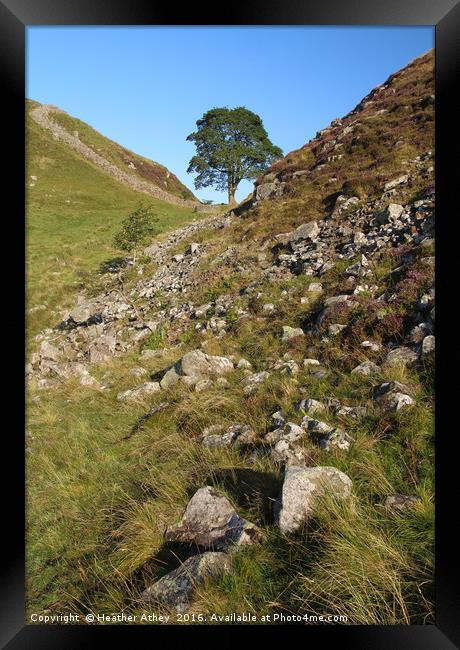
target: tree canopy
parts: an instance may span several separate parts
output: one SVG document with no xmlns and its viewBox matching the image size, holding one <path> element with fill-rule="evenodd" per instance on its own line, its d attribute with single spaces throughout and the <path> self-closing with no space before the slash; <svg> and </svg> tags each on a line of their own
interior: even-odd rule
<svg viewBox="0 0 460 650">
<path fill-rule="evenodd" d="M 242 179 L 254 179 L 271 164 L 282 156 L 282 150 L 271 142 L 259 116 L 242 106 L 233 109 L 225 108 L 214 108 L 205 113 L 197 122 L 197 130 L 188 136 L 186 140 L 195 142 L 197 153 L 189 162 L 188 173 L 195 172 L 199 175 L 195 179 L 195 189 L 212 186 L 219 190 L 227 190 L 229 203 L 234 203 L 236 189 Z"/>
</svg>

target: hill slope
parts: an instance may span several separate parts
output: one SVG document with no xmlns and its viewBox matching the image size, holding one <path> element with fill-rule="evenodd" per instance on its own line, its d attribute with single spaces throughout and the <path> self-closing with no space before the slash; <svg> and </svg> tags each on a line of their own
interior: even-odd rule
<svg viewBox="0 0 460 650">
<path fill-rule="evenodd" d="M 153 195 L 146 193 L 143 179 L 134 176 L 135 171 L 129 170 L 133 177 L 142 180 L 140 187 L 126 182 L 103 169 L 60 138 L 55 138 L 50 130 L 38 124 L 32 115 L 37 110 L 42 111 L 44 107 L 36 102 L 28 100 L 26 104 L 26 133 L 27 175 L 26 198 L 27 224 L 28 305 L 30 310 L 29 326 L 33 332 L 50 323 L 50 313 L 56 306 L 70 302 L 76 288 L 81 285 L 88 272 L 93 272 L 103 261 L 120 254 L 112 246 L 112 239 L 122 219 L 142 202 L 151 204 L 159 218 L 161 228 L 167 230 L 197 217 L 196 212 L 207 209 L 197 202 L 189 191 L 165 168 L 127 152 L 117 144 L 107 140 L 83 123 L 61 112 L 52 113 L 53 119 L 60 119 L 66 123 L 66 128 L 80 128 L 79 138 L 99 150 L 110 160 L 129 169 L 126 161 L 134 160 L 143 173 L 151 176 L 158 175 L 157 182 L 168 188 L 167 200 L 156 197 L 164 195 L 164 190 L 148 182 L 147 189 L 152 188 Z"/>
<path fill-rule="evenodd" d="M 273 623 L 290 614 L 306 624 L 305 615 L 330 615 L 348 624 L 420 624 L 433 622 L 433 443 L 434 301 L 433 56 L 431 52 L 413 62 L 364 99 L 351 114 L 335 122 L 299 151 L 290 153 L 259 179 L 253 198 L 230 213 L 189 224 L 151 243 L 140 266 L 104 276 L 104 284 L 62 313 L 52 330 L 39 333 L 29 365 L 28 498 L 28 610 L 112 613 L 122 611 L 139 617 L 153 611 L 170 615 L 173 622 L 225 623 L 232 613 L 250 612 Z M 188 619 L 177 617 L 188 607 Z"/>
</svg>

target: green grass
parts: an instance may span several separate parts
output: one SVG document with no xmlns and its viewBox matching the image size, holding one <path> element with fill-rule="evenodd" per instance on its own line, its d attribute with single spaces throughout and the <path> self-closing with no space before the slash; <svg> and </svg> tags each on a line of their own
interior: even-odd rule
<svg viewBox="0 0 460 650">
<path fill-rule="evenodd" d="M 263 528 L 265 538 L 254 546 L 234 550 L 234 574 L 200 588 L 188 615 L 249 611 L 261 615 L 302 613 L 347 616 L 349 624 L 433 624 L 434 471 L 433 370 L 430 362 L 418 371 L 393 366 L 374 377 L 353 376 L 349 371 L 366 357 L 380 364 L 384 352 L 363 352 L 359 344 L 365 337 L 386 344 L 391 336 L 379 322 L 373 299 L 340 317 L 348 327 L 327 345 L 314 333 L 286 344 L 281 341 L 282 325 L 308 327 L 326 297 L 343 292 L 342 262 L 321 278 L 324 294 L 308 295 L 305 288 L 313 278 L 304 276 L 258 285 L 259 299 L 239 291 L 255 278 L 255 250 L 265 239 L 324 213 L 329 194 L 340 190 L 347 178 L 358 179 L 348 187 L 366 195 L 383 169 L 361 176 L 382 152 L 368 149 L 361 156 L 359 139 L 348 169 L 332 165 L 291 197 L 263 205 L 222 231 L 205 230 L 193 239 L 206 245 L 207 254 L 197 267 L 197 289 L 185 298 L 197 305 L 229 293 L 250 315 L 240 321 L 234 308 L 226 318 L 228 334 L 223 339 L 197 333 L 194 320 L 187 325 L 175 321 L 143 342 L 142 348 L 164 350 L 162 355 L 146 361 L 137 351 L 92 368 L 90 373 L 111 387 L 101 391 L 82 387 L 75 378 L 47 391 L 28 391 L 27 480 L 27 551 L 28 611 L 141 614 L 143 610 L 140 592 L 183 560 L 182 552 L 164 543 L 164 528 L 178 520 L 192 494 L 203 485 L 212 484 L 224 492 L 243 516 Z M 117 185 L 104 174 L 40 132 L 31 123 L 28 173 L 38 177 L 35 187 L 28 190 L 28 248 L 29 306 L 48 301 L 48 309 L 29 318 L 29 334 L 53 322 L 52 309 L 73 302 L 75 290 L 100 283 L 99 264 L 120 254 L 109 245 L 120 220 L 139 202 L 139 195 Z M 353 481 L 353 499 L 341 504 L 326 499 L 298 537 L 284 538 L 273 524 L 273 504 L 282 484 L 282 469 L 268 457 L 253 458 L 238 449 L 206 450 L 196 441 L 203 428 L 211 424 L 248 423 L 261 436 L 271 427 L 270 415 L 281 407 L 291 421 L 299 423 L 303 414 L 295 411 L 294 404 L 304 396 L 322 400 L 334 396 L 347 405 L 368 407 L 367 415 L 356 420 L 325 415 L 323 419 L 349 432 L 356 440 L 349 453 L 324 452 L 308 438 L 303 443 L 312 465 L 332 465 L 346 472 Z M 243 371 L 230 373 L 226 389 L 215 386 L 199 393 L 179 385 L 133 404 L 117 401 L 116 394 L 147 380 L 129 373 L 141 364 L 152 376 L 204 342 L 207 353 L 248 358 L 257 372 L 285 355 L 299 363 L 300 371 L 294 378 L 275 371 L 250 397 L 242 393 Z M 421 77 L 415 69 L 405 78 L 395 78 L 395 110 L 367 122 L 362 134 L 378 133 L 390 156 L 384 159 L 383 176 L 399 172 L 403 154 L 392 157 L 384 130 L 396 138 L 403 132 L 419 151 L 427 147 L 431 132 L 407 122 L 397 103 L 416 104 L 430 82 L 425 67 Z M 399 315 L 408 316 L 426 280 L 416 260 L 420 279 L 394 278 L 389 272 L 401 263 L 397 258 L 384 257 L 373 267 L 380 289 L 397 293 Z M 382 413 L 372 404 L 373 385 L 392 378 L 408 385 L 417 405 L 394 414 Z M 388 514 L 378 505 L 393 492 L 420 496 L 417 508 L 404 514 Z M 190 212 L 161 204 L 165 230 L 193 218 Z M 231 246 L 238 246 L 238 260 L 244 259 L 250 270 L 243 273 L 229 263 L 214 264 L 214 258 Z M 301 363 L 304 357 L 319 357 L 329 374 L 320 381 L 305 370 Z M 313 165 L 313 151 L 304 148 L 280 165 Z M 141 419 L 156 404 L 167 400 L 168 407 L 149 419 Z M 137 277 L 133 269 L 126 274 L 125 287 L 129 291 Z M 264 303 L 276 302 L 276 312 L 267 316 L 261 309 Z M 337 186 L 326 186 L 325 179 L 337 171 L 340 177 Z M 309 305 L 301 304 L 300 297 L 309 296 Z"/>
<path fill-rule="evenodd" d="M 29 428 L 34 437 L 27 463 L 29 520 L 28 537 L 29 611 L 45 608 L 59 611 L 143 614 L 140 591 L 177 565 L 177 550 L 163 544 L 164 527 L 178 520 L 193 491 L 206 484 L 215 485 L 231 499 L 240 514 L 262 527 L 266 534 L 260 544 L 234 552 L 235 571 L 221 582 L 201 587 L 189 614 L 220 615 L 249 611 L 259 614 L 302 613 L 347 616 L 349 624 L 410 624 L 433 622 L 433 430 L 432 401 L 419 374 L 396 367 L 382 373 L 381 380 L 396 379 L 410 385 L 418 400 L 414 408 L 389 416 L 371 408 L 361 420 L 323 418 L 341 426 L 357 440 L 349 454 L 323 452 L 310 440 L 303 442 L 314 465 L 334 465 L 348 474 L 353 482 L 353 499 L 349 506 L 326 502 L 298 538 L 283 538 L 272 524 L 272 507 L 282 482 L 281 468 L 268 458 L 253 459 L 235 449 L 208 451 L 196 443 L 199 434 L 208 424 L 242 422 L 250 424 L 259 435 L 270 427 L 270 414 L 281 407 L 295 423 L 303 416 L 292 407 L 305 394 L 321 400 L 333 395 L 346 404 L 371 406 L 370 391 L 379 378 L 359 377 L 340 370 L 331 351 L 330 374 L 320 382 L 303 369 L 294 379 L 275 372 L 251 397 L 243 396 L 240 370 L 229 376 L 229 387 L 197 393 L 180 386 L 133 406 L 115 401 L 117 393 L 145 380 L 131 377 L 128 370 L 140 364 L 136 353 L 115 359 L 92 372 L 113 384 L 113 388 L 102 392 L 80 388 L 73 380 L 30 401 Z M 245 356 L 260 370 L 285 353 L 300 362 L 308 345 L 320 343 L 313 339 L 285 345 L 280 339 L 281 323 L 299 324 L 314 306 L 299 305 L 305 282 L 295 278 L 279 285 L 289 292 L 283 299 L 283 308 L 275 315 L 261 320 L 256 305 L 248 320 L 233 325 L 231 336 L 218 340 L 210 338 L 207 350 L 214 354 Z M 397 492 L 420 495 L 421 503 L 413 513 L 389 516 L 377 506 L 386 495 Z M 195 338 L 180 349 L 171 348 L 162 358 L 141 363 L 153 374 L 199 344 Z M 153 404 L 167 399 L 169 407 L 133 431 L 135 423 Z M 158 348 L 157 334 L 146 347 Z M 333 271 L 323 282 L 333 285 Z M 276 292 L 273 285 L 261 289 Z M 353 349 L 343 342 L 350 355 Z"/>
</svg>

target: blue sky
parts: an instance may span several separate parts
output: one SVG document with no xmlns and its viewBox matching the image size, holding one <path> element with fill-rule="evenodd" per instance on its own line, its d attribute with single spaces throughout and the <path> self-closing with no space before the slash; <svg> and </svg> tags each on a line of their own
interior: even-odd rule
<svg viewBox="0 0 460 650">
<path fill-rule="evenodd" d="M 31 27 L 27 29 L 27 97 L 58 106 L 129 149 L 165 165 L 202 199 L 226 202 L 226 195 L 209 188 L 195 191 L 192 175 L 186 173 L 188 163 L 194 152 L 194 145 L 185 139 L 195 128 L 195 123 L 209 108 L 245 106 L 260 115 L 271 140 L 286 153 L 301 146 L 334 119 L 347 113 L 375 86 L 384 81 L 391 74 L 434 46 L 434 29 L 430 27 L 160 27 Z M 240 201 L 253 189 L 252 182 L 240 183 L 237 197 Z"/>
</svg>

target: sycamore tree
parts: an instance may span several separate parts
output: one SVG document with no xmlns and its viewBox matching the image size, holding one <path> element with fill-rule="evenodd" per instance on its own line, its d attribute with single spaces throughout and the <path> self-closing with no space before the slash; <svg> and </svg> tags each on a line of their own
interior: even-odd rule
<svg viewBox="0 0 460 650">
<path fill-rule="evenodd" d="M 214 108 L 205 113 L 201 119 L 196 122 L 197 130 L 188 136 L 187 140 L 195 143 L 197 152 L 190 161 L 188 171 L 197 173 L 195 184 L 196 189 L 213 186 L 218 190 L 227 190 L 229 204 L 235 203 L 235 192 L 242 179 L 254 179 L 282 155 L 282 150 L 271 143 L 260 117 L 244 107 L 232 108 Z"/>
<path fill-rule="evenodd" d="M 113 242 L 114 247 L 115 247 L 133 254 L 133 262 L 136 263 L 136 254 L 140 247 L 148 243 L 149 240 L 159 232 L 158 223 L 158 218 L 152 211 L 151 206 L 141 206 L 128 215 L 121 223 L 121 229 L 115 236 Z"/>
</svg>

